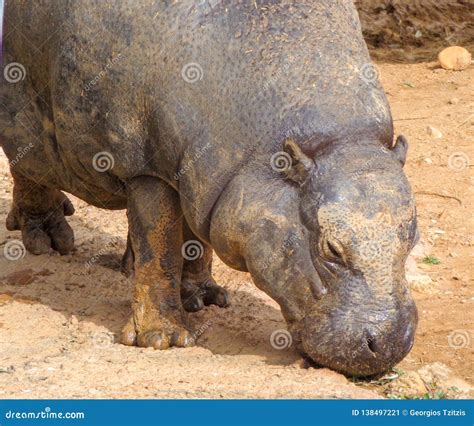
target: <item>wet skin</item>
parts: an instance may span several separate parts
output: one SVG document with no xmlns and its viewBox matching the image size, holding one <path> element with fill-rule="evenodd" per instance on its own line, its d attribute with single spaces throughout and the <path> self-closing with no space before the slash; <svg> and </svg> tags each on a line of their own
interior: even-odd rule
<svg viewBox="0 0 474 426">
<path fill-rule="evenodd" d="M 129 224 L 128 248 L 123 260 L 123 271 L 134 274 L 135 286 L 131 317 L 121 333 L 124 344 L 162 348 L 194 345 L 194 337 L 187 324 L 186 311 L 195 311 L 207 304 L 228 305 L 228 294 L 211 279 L 212 250 L 232 268 L 250 272 L 256 285 L 278 302 L 298 349 L 318 363 L 350 375 L 363 376 L 384 372 L 403 358 L 412 346 L 417 320 L 416 309 L 405 284 L 404 263 L 416 239 L 416 215 L 412 194 L 403 170 L 408 145 L 402 136 L 394 144 L 392 120 L 388 103 L 376 76 L 366 75 L 370 60 L 352 1 L 302 2 L 292 5 L 277 1 L 214 2 L 209 3 L 133 1 L 69 2 L 38 1 L 33 4 L 19 0 L 6 5 L 5 63 L 18 62 L 25 66 L 26 78 L 13 84 L 3 80 L 0 89 L 0 137 L 14 177 L 14 201 L 6 223 L 9 230 L 20 229 L 26 249 L 38 255 L 52 248 L 66 254 L 73 248 L 73 234 L 65 218 L 74 208 L 61 191 L 67 191 L 100 208 L 127 209 Z M 183 243 L 192 240 L 202 244 L 202 255 L 195 260 L 183 259 Z M 105 152 L 114 163 L 103 171 L 93 166 L 97 155 Z M 32 142 L 33 148 L 17 162 L 18 151 Z M 280 167 L 275 158 L 282 158 L 288 167 Z M 29 43 L 25 43 L 21 34 L 28 34 Z"/>
</svg>

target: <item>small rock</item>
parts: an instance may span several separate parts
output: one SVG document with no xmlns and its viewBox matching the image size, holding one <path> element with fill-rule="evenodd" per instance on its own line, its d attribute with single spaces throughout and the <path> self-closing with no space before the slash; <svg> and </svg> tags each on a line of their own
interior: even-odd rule
<svg viewBox="0 0 474 426">
<path fill-rule="evenodd" d="M 425 157 L 424 162 L 428 164 L 432 164 L 433 163 L 432 159 L 428 158 L 426 158 Z"/>
<path fill-rule="evenodd" d="M 432 126 L 428 126 L 427 129 L 427 133 L 432 137 L 436 139 L 440 139 L 443 138 L 443 135 L 441 131 Z"/>
<path fill-rule="evenodd" d="M 467 69 L 470 65 L 472 60 L 472 54 L 464 48 L 459 46 L 452 46 L 445 49 L 439 53 L 438 58 L 441 66 L 445 69 L 458 71 Z"/>
<path fill-rule="evenodd" d="M 449 104 L 453 105 L 457 105 L 459 102 L 460 101 L 459 98 L 455 98 L 457 97 L 453 98 L 449 100 Z"/>
<path fill-rule="evenodd" d="M 4 373 L 9 374 L 13 373 L 15 371 L 15 367 L 12 365 L 11 365 L 7 367 L 0 367 L 0 373 Z"/>
</svg>

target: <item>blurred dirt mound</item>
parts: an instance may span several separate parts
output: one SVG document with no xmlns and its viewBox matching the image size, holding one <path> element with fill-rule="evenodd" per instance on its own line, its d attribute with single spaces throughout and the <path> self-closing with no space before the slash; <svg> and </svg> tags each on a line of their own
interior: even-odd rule
<svg viewBox="0 0 474 426">
<path fill-rule="evenodd" d="M 370 48 L 389 47 L 393 48 L 416 47 L 431 48 L 458 44 L 466 47 L 474 45 L 474 6 L 472 0 L 355 0 L 362 23 L 364 35 Z"/>
</svg>

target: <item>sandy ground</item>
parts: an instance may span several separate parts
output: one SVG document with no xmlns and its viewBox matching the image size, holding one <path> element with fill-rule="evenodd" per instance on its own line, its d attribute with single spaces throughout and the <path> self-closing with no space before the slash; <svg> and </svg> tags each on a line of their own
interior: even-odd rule
<svg viewBox="0 0 474 426">
<path fill-rule="evenodd" d="M 119 261 L 125 247 L 126 225 L 125 213 L 98 210 L 72 197 L 77 212 L 70 220 L 76 236 L 76 250 L 72 255 L 60 256 L 56 253 L 34 256 L 28 253 L 16 261 L 5 259 L 2 250 L 8 241 L 21 238 L 19 233 L 0 229 L 0 397 L 27 398 L 248 398 L 293 398 L 464 397 L 472 394 L 474 301 L 473 286 L 473 177 L 470 163 L 474 162 L 474 68 L 456 73 L 438 69 L 433 62 L 413 65 L 379 64 L 380 74 L 392 106 L 396 129 L 407 136 L 411 144 L 406 170 L 416 194 L 422 242 L 407 264 L 410 284 L 419 309 L 420 321 L 414 349 L 396 369 L 380 380 L 355 382 L 327 369 L 308 368 L 291 346 L 282 350 L 274 349 L 270 343 L 271 333 L 286 327 L 276 303 L 254 287 L 248 275 L 231 270 L 216 259 L 215 278 L 231 292 L 233 303 L 227 310 L 211 307 L 192 315 L 192 323 L 201 335 L 196 348 L 162 351 L 126 347 L 116 343 L 115 339 L 130 310 L 131 283 L 119 273 Z M 0 155 L 0 221 L 4 221 L 10 206 L 12 186 L 6 157 Z M 444 134 L 439 140 L 427 133 L 427 126 L 433 126 Z M 429 255 L 439 260 L 440 264 L 424 264 L 421 259 Z"/>
</svg>

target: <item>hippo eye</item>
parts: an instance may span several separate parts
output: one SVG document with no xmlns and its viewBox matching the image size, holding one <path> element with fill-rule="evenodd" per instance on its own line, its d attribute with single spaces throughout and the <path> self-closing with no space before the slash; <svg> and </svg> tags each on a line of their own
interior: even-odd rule
<svg viewBox="0 0 474 426">
<path fill-rule="evenodd" d="M 342 254 L 342 248 L 338 241 L 333 241 L 325 240 L 322 245 L 322 252 L 325 258 L 330 261 L 335 262 L 342 262 L 343 259 Z"/>
<path fill-rule="evenodd" d="M 339 253 L 335 247 L 328 241 L 327 244 L 328 248 L 332 255 L 339 258 L 340 257 L 341 257 Z"/>
</svg>

